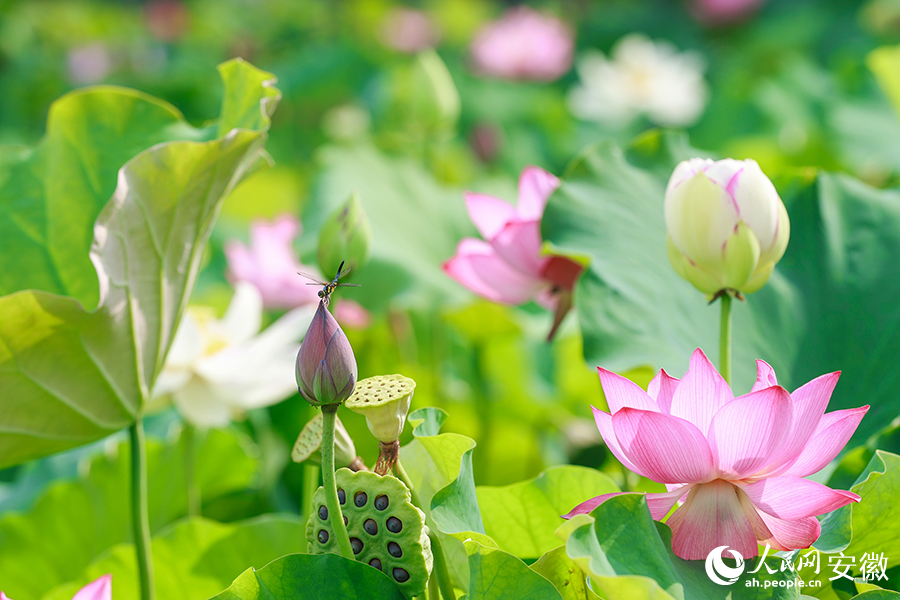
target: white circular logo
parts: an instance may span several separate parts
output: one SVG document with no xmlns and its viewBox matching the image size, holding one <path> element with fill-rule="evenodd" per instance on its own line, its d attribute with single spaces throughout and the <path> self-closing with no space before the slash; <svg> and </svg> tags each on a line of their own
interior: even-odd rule
<svg viewBox="0 0 900 600">
<path fill-rule="evenodd" d="M 719 585 L 730 585 L 736 582 L 744 570 L 744 560 L 741 554 L 734 550 L 729 550 L 733 558 L 737 561 L 737 565 L 733 568 L 724 564 L 722 557 L 722 553 L 729 546 L 719 546 L 711 551 L 705 561 L 705 566 L 706 572 L 711 581 Z"/>
</svg>

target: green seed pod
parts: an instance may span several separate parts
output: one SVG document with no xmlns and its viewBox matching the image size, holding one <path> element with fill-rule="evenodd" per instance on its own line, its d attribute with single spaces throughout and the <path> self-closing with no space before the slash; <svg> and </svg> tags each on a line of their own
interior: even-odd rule
<svg viewBox="0 0 900 600">
<path fill-rule="evenodd" d="M 321 463 L 321 447 L 323 435 L 323 417 L 320 411 L 305 425 L 293 447 L 291 457 L 294 462 L 301 463 L 307 460 L 311 460 L 316 463 Z M 338 417 L 336 417 L 334 438 L 335 442 L 334 451 L 334 459 L 336 467 L 347 467 L 357 458 L 354 442 Z"/>
<path fill-rule="evenodd" d="M 389 443 L 398 439 L 403 429 L 416 384 L 414 380 L 398 374 L 369 377 L 358 382 L 354 391 L 347 400 L 345 406 L 353 411 L 366 417 L 368 426 L 371 432 L 380 442 Z"/>
<path fill-rule="evenodd" d="M 401 481 L 391 476 L 381 476 L 367 471 L 353 472 L 347 469 L 339 469 L 336 473 L 339 500 L 356 559 L 384 572 L 392 579 L 407 598 L 412 598 L 424 592 L 432 568 L 433 558 L 424 513 L 412 504 L 410 492 Z M 320 487 L 313 498 L 313 511 L 307 523 L 308 552 L 312 554 L 339 553 L 325 499 L 324 489 Z"/>
</svg>

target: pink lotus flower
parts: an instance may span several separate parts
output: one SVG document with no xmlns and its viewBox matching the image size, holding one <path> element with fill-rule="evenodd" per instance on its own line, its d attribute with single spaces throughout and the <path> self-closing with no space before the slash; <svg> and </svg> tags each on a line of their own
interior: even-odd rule
<svg viewBox="0 0 900 600">
<path fill-rule="evenodd" d="M 681 381 L 662 371 L 650 382 L 647 393 L 629 380 L 600 367 L 600 380 L 612 414 L 593 409 L 596 424 L 609 449 L 629 470 L 666 485 L 666 493 L 647 493 L 647 500 L 653 519 L 662 520 L 680 499 L 684 501 L 667 521 L 673 532 L 673 551 L 681 558 L 692 560 L 705 559 L 712 549 L 726 544 L 746 558 L 757 556 L 759 542 L 780 551 L 809 547 L 821 534 L 818 516 L 860 499 L 858 495 L 803 479 L 825 467 L 847 443 L 869 406 L 823 414 L 840 374 L 836 372 L 820 376 L 791 393 L 778 386 L 774 370 L 762 360 L 757 361 L 758 377 L 750 393 L 734 399 L 731 389 L 699 348 L 692 355 L 689 370 Z M 566 515 L 587 514 L 615 494 L 607 494 L 586 501 Z"/>
<path fill-rule="evenodd" d="M 477 34 L 470 48 L 474 69 L 480 74 L 507 79 L 553 81 L 568 72 L 572 65 L 574 44 L 572 33 L 568 26 L 556 18 L 544 15 L 528 7 L 518 7 L 507 11 L 501 19 L 486 26 Z"/>
<path fill-rule="evenodd" d="M 82 588 L 73 596 L 72 600 L 112 600 L 111 585 L 111 575 L 107 574 L 88 584 Z M 10 600 L 1 590 L 0 592 L 0 600 Z"/>
<path fill-rule="evenodd" d="M 465 198 L 471 219 L 486 241 L 467 237 L 459 243 L 455 255 L 442 266 L 445 272 L 474 292 L 492 301 L 508 304 L 521 304 L 534 299 L 557 314 L 554 330 L 571 305 L 572 290 L 582 270 L 581 266 L 567 258 L 559 256 L 541 256 L 541 242 L 540 223 L 548 198 L 560 185 L 559 179 L 540 168 L 531 166 L 522 171 L 519 181 L 519 200 L 517 208 L 496 197 L 466 192 Z"/>
<path fill-rule="evenodd" d="M 237 241 L 227 242 L 224 249 L 228 262 L 228 277 L 232 282 L 245 281 L 252 283 L 260 290 L 266 308 L 287 309 L 318 302 L 318 288 L 296 273 L 300 270 L 316 277 L 316 270 L 300 264 L 297 260 L 292 245 L 293 240 L 299 232 L 300 223 L 292 216 L 283 216 L 273 223 L 256 222 L 251 225 L 250 242 L 249 248 Z"/>
</svg>

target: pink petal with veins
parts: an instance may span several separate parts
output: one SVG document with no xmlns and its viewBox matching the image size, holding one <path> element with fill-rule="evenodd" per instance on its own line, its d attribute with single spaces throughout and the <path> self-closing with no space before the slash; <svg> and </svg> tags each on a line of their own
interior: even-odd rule
<svg viewBox="0 0 900 600">
<path fill-rule="evenodd" d="M 792 407 L 790 394 L 779 386 L 773 386 L 735 399 L 721 408 L 714 416 L 707 436 L 716 459 L 716 468 L 723 479 L 741 479 L 752 475 L 768 465 L 779 455 L 791 428 Z"/>
<path fill-rule="evenodd" d="M 673 492 L 659 493 L 646 493 L 645 496 L 652 518 L 658 521 L 664 518 L 669 512 L 678 500 L 686 491 L 689 486 L 682 486 Z M 606 494 L 592 498 L 578 505 L 567 514 L 562 516 L 562 518 L 569 519 L 578 514 L 589 514 L 597 507 L 611 498 L 625 494 L 630 494 L 636 492 L 617 492 Z"/>
<path fill-rule="evenodd" d="M 863 407 L 836 411 L 823 415 L 818 424 L 816 430 L 807 443 L 798 457 L 786 467 L 780 475 L 788 475 L 800 477 L 805 477 L 819 471 L 832 461 L 846 445 L 856 430 L 860 422 L 869 409 L 868 405 Z"/>
<path fill-rule="evenodd" d="M 692 354 L 688 371 L 682 379 L 673 396 L 671 406 L 671 415 L 686 419 L 694 424 L 705 434 L 708 430 L 713 417 L 720 408 L 735 398 L 729 386 L 713 366 L 702 350 L 698 349 Z"/>
<path fill-rule="evenodd" d="M 800 454 L 814 433 L 823 415 L 840 376 L 840 372 L 834 372 L 815 378 L 791 393 L 793 412 L 792 428 L 789 437 L 790 443 L 785 446 L 780 462 L 783 463 L 792 460 Z"/>
<path fill-rule="evenodd" d="M 784 476 L 764 479 L 754 483 L 740 486 L 751 500 L 761 511 L 781 519 L 791 520 L 801 519 L 830 512 L 847 504 L 860 501 L 860 496 L 852 492 L 832 489 L 822 484 L 810 480 L 797 477 Z"/>
<path fill-rule="evenodd" d="M 628 459 L 652 480 L 663 483 L 682 483 L 707 482 L 715 476 L 713 456 L 704 436 L 694 425 L 683 419 L 657 412 L 626 408 L 621 409 L 612 416 L 612 424 L 620 446 Z"/>
<path fill-rule="evenodd" d="M 690 492 L 686 501 L 667 521 L 673 532 L 672 546 L 676 555 L 687 560 L 703 560 L 718 546 L 726 545 L 740 553 L 746 559 L 758 556 L 757 541 L 750 520 L 739 499 L 737 487 L 719 479 L 706 484 L 695 486 Z"/>
<path fill-rule="evenodd" d="M 650 382 L 648 386 L 648 393 L 655 401 L 661 412 L 667 414 L 671 414 L 671 404 L 674 393 L 681 381 L 670 376 L 662 368 Z"/>
<path fill-rule="evenodd" d="M 608 413 L 599 410 L 591 406 L 594 417 L 595 423 L 601 436 L 609 449 L 618 460 L 622 463 L 625 468 L 642 476 L 647 476 L 633 464 L 621 447 L 613 429 L 612 416 Z"/>
<path fill-rule="evenodd" d="M 758 390 L 777 385 L 777 378 L 774 369 L 769 364 L 762 360 L 757 360 L 757 378 L 750 392 L 760 391 Z"/>
<path fill-rule="evenodd" d="M 614 414 L 622 408 L 627 407 L 651 411 L 659 411 L 657 404 L 650 395 L 629 379 L 608 370 L 598 367 L 599 378 L 611 413 Z"/>
<path fill-rule="evenodd" d="M 760 516 L 772 533 L 772 537 L 759 539 L 760 544 L 768 543 L 775 551 L 808 548 L 818 539 L 821 533 L 821 526 L 819 520 L 814 517 L 792 520 L 785 520 L 760 512 Z"/>
</svg>

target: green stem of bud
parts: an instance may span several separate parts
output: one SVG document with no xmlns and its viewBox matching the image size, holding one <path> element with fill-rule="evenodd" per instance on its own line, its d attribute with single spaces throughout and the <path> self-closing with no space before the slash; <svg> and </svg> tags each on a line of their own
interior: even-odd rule
<svg viewBox="0 0 900 600">
<path fill-rule="evenodd" d="M 201 516 L 202 508 L 202 499 L 201 490 L 196 475 L 196 427 L 185 421 L 182 431 L 182 440 L 184 456 L 184 466 L 188 516 L 193 517 Z"/>
<path fill-rule="evenodd" d="M 334 436 L 336 415 L 339 404 L 322 405 L 323 417 L 323 435 L 321 451 L 323 480 L 326 503 L 334 532 L 336 536 L 341 555 L 350 560 L 355 560 L 348 532 L 344 523 L 336 488 L 334 461 Z"/>
<path fill-rule="evenodd" d="M 720 373 L 727 383 L 731 385 L 732 314 L 732 308 L 733 298 L 727 293 L 723 293 L 721 297 L 720 338 L 720 349 L 719 353 L 720 367 Z"/>
<path fill-rule="evenodd" d="M 436 579 L 443 600 L 456 600 L 456 596 L 440 539 L 433 529 L 429 528 L 428 536 L 431 542 L 431 546 L 433 557 L 433 570 L 431 578 Z M 422 507 L 414 487 L 407 473 L 398 458 L 396 466 L 399 478 L 407 487 L 410 491 L 411 499 L 413 504 L 422 509 Z M 436 595 L 433 599 L 430 595 L 429 600 L 438 600 Z M 432 589 L 430 580 L 429 582 L 429 590 Z"/>
<path fill-rule="evenodd" d="M 142 416 L 138 413 L 135 422 L 129 427 L 131 452 L 131 501 L 133 534 L 140 582 L 141 600 L 155 600 L 155 592 L 153 570 L 153 558 L 151 552 L 147 484 L 146 452 Z"/>
</svg>

